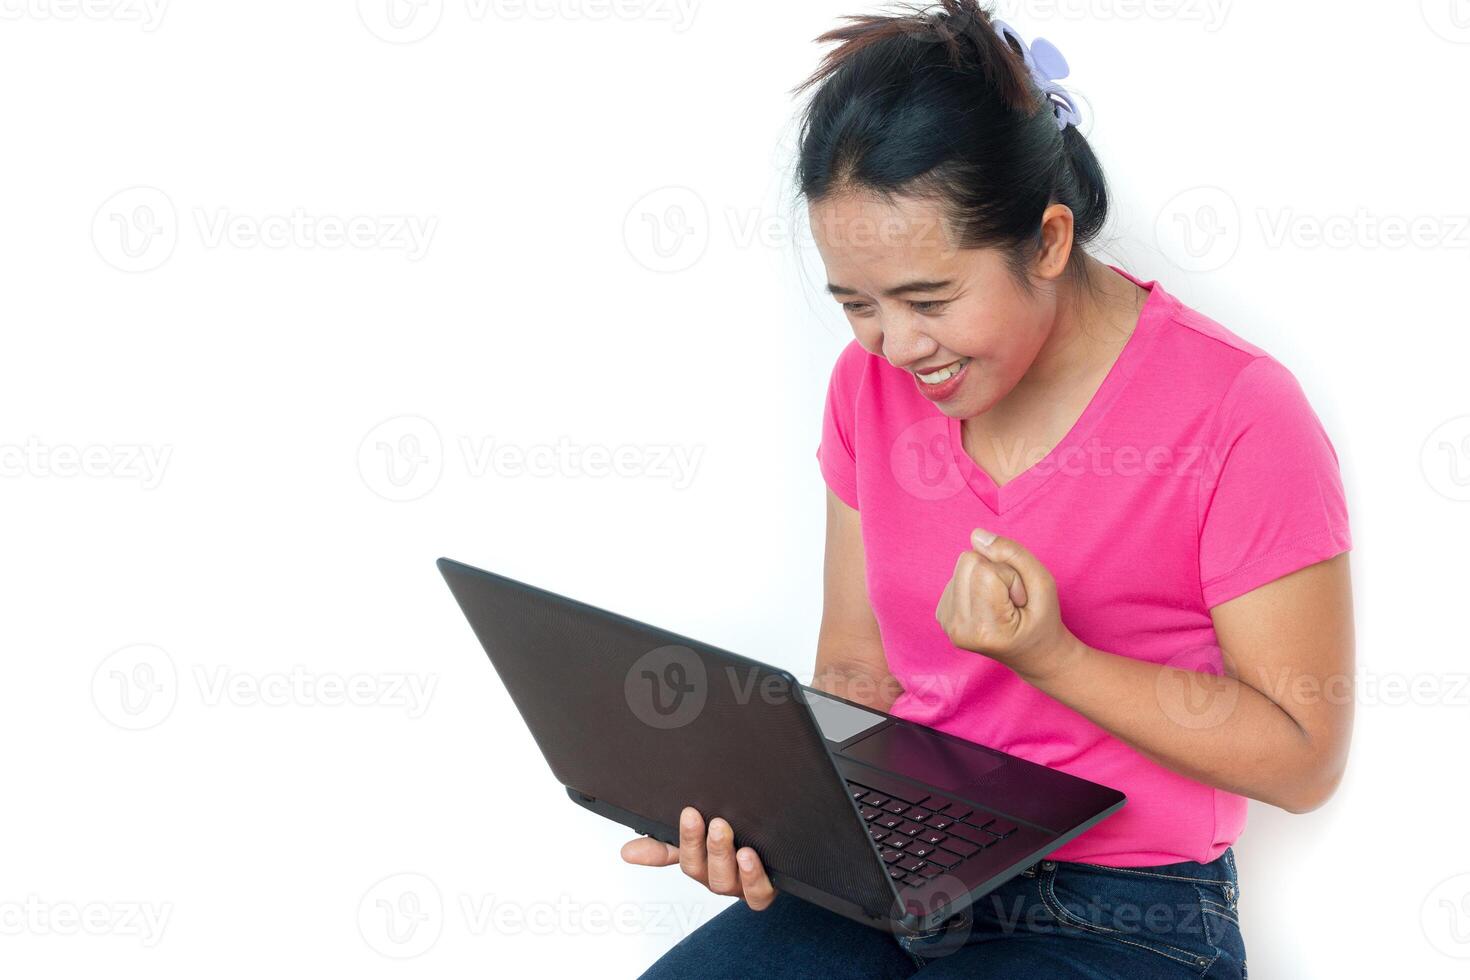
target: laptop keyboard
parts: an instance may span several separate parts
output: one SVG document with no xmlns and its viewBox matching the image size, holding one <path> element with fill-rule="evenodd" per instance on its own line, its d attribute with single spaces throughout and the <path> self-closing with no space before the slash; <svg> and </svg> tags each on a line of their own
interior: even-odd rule
<svg viewBox="0 0 1470 980">
<path fill-rule="evenodd" d="M 942 874 L 951 873 L 1017 829 L 1016 825 L 988 812 L 902 784 L 886 782 L 882 789 L 847 779 L 848 786 L 892 879 L 900 885 L 917 887 Z"/>
</svg>

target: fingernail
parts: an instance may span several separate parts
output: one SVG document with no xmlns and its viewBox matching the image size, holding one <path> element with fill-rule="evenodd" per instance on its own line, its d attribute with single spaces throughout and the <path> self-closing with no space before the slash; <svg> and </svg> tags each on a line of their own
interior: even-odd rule
<svg viewBox="0 0 1470 980">
<path fill-rule="evenodd" d="M 695 818 L 695 810 L 691 807 L 686 807 L 681 813 L 681 826 L 686 829 L 691 830 L 695 829 L 697 822 Z"/>
<path fill-rule="evenodd" d="M 750 852 L 742 850 L 737 856 L 737 860 L 741 868 L 746 871 L 753 871 L 754 862 L 753 857 Z"/>
<path fill-rule="evenodd" d="M 996 539 L 996 535 L 982 528 L 975 528 L 972 533 L 972 541 L 976 547 L 986 547 L 992 544 Z"/>
</svg>

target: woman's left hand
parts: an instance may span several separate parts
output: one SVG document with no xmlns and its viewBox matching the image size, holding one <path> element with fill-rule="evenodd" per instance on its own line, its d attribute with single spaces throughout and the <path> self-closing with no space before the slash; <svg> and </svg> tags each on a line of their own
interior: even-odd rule
<svg viewBox="0 0 1470 980">
<path fill-rule="evenodd" d="M 961 553 L 936 609 L 936 618 L 955 647 L 987 656 L 1009 667 L 1033 684 L 1061 668 L 1080 644 L 1061 620 L 1055 580 L 1045 566 L 1018 543 L 977 528 L 971 535 L 972 550 Z"/>
</svg>

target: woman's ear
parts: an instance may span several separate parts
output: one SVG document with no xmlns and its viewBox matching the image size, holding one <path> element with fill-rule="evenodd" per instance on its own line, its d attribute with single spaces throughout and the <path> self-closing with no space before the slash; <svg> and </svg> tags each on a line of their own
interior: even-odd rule
<svg viewBox="0 0 1470 980">
<path fill-rule="evenodd" d="M 1053 203 L 1043 213 L 1041 228 L 1041 247 L 1036 259 L 1035 275 L 1046 280 L 1054 280 L 1060 277 L 1067 267 L 1070 260 L 1073 246 L 1075 225 L 1073 212 L 1065 204 Z"/>
</svg>

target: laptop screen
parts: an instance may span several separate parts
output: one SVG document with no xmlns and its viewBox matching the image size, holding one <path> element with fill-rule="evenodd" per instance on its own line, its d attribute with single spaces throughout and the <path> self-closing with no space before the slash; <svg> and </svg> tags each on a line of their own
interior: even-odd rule
<svg viewBox="0 0 1470 980">
<path fill-rule="evenodd" d="M 886 720 L 883 715 L 837 700 L 811 688 L 803 686 L 802 690 L 825 739 L 835 743 L 844 742 Z"/>
</svg>

